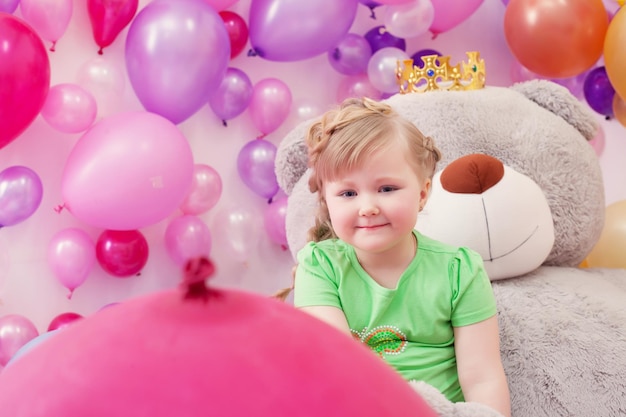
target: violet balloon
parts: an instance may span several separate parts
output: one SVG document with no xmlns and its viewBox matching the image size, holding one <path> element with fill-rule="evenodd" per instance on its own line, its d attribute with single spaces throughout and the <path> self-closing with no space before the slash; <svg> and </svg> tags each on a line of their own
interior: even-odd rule
<svg viewBox="0 0 626 417">
<path fill-rule="evenodd" d="M 381 25 L 382 26 L 377 26 L 369 30 L 364 36 L 364 37 L 369 43 L 373 54 L 380 49 L 387 47 L 394 47 L 406 51 L 406 43 L 405 39 L 397 37 L 388 32 L 385 27 Z"/>
<path fill-rule="evenodd" d="M 338 72 L 345 75 L 354 75 L 366 72 L 368 62 L 372 54 L 370 43 L 363 36 L 353 33 L 347 33 L 334 48 L 328 51 L 328 59 L 332 67 Z"/>
<path fill-rule="evenodd" d="M 43 185 L 38 175 L 30 168 L 23 166 L 12 166 L 0 172 L 0 227 L 10 226 L 21 222 L 30 217 L 38 208 L 42 200 L 43 192 Z"/>
<path fill-rule="evenodd" d="M 194 169 L 194 175 L 191 190 L 183 202 L 180 207 L 181 211 L 185 214 L 197 215 L 206 212 L 215 206 L 221 197 L 222 191 L 222 181 L 218 172 L 210 166 L 203 164 L 195 164 Z"/>
<path fill-rule="evenodd" d="M 367 72 L 369 80 L 375 88 L 384 93 L 394 93 L 398 92 L 398 87 L 395 72 L 397 66 L 397 62 L 405 60 L 409 58 L 405 52 L 399 49 L 392 47 L 386 47 L 375 52 L 369 60 Z"/>
<path fill-rule="evenodd" d="M 19 3 L 19 0 L 0 0 L 0 12 L 12 13 L 16 10 Z"/>
<path fill-rule="evenodd" d="M 277 149 L 275 145 L 268 141 L 260 139 L 254 139 L 246 144 L 239 153 L 237 160 L 237 169 L 240 177 L 247 187 L 257 194 L 268 199 L 273 197 L 277 193 L 279 188 L 274 170 L 275 158 Z"/>
<path fill-rule="evenodd" d="M 142 9 L 131 23 L 126 39 L 125 60 L 129 78 L 135 93 L 146 110 L 163 116 L 177 124 L 189 118 L 206 103 L 212 91 L 219 85 L 225 74 L 230 57 L 230 40 L 222 19 L 212 7 L 202 1 L 192 0 L 155 0 Z"/>
<path fill-rule="evenodd" d="M 610 81 L 604 66 L 600 66 L 593 69 L 587 73 L 583 87 L 584 95 L 587 102 L 592 109 L 598 113 L 608 118 L 612 117 L 614 115 L 613 108 L 613 101 L 615 94 L 615 90 Z"/>
<path fill-rule="evenodd" d="M 269 134 L 275 130 L 285 121 L 289 114 L 292 103 L 292 95 L 288 86 L 281 80 L 274 78 L 266 78 L 257 82 L 254 86 L 251 100 L 248 109 L 254 125 L 264 135 Z"/>
<path fill-rule="evenodd" d="M 91 93 L 78 85 L 69 83 L 63 83 L 51 87 L 45 102 L 41 110 L 41 114 L 45 121 L 56 130 L 65 133 L 78 133 L 84 131 L 92 125 L 95 119 L 97 112 L 97 105 L 95 99 Z"/>
<path fill-rule="evenodd" d="M 443 55 L 438 51 L 433 49 L 423 49 L 416 52 L 410 57 L 413 61 L 414 66 L 416 66 L 420 68 L 423 68 L 424 64 L 422 57 L 431 55 L 435 55 L 439 56 Z M 438 63 L 438 59 L 434 62 Z"/>
<path fill-rule="evenodd" d="M 76 228 L 67 228 L 56 233 L 50 241 L 48 249 L 48 263 L 54 275 L 61 284 L 69 290 L 68 299 L 72 298 L 74 290 L 84 283 L 92 271 L 96 261 L 95 248 L 95 244 L 89 235 L 83 230 Z"/>
<path fill-rule="evenodd" d="M 211 236 L 209 229 L 205 222 L 197 216 L 189 215 L 183 215 L 172 220 L 166 228 L 164 239 L 167 252 L 171 259 L 179 266 L 184 266 L 189 259 L 201 257 L 209 257 L 212 243 Z"/>
<path fill-rule="evenodd" d="M 11 314 L 0 317 L 0 366 L 5 366 L 19 349 L 27 343 L 38 336 L 38 331 L 32 322 L 24 316 L 17 314 Z"/>
<path fill-rule="evenodd" d="M 265 0 L 251 0 L 249 18 L 249 37 L 252 47 L 251 53 L 271 61 L 297 61 L 307 59 L 326 52 L 335 46 L 348 32 L 355 18 L 358 4 L 357 0 L 325 0 L 303 1 Z"/>
<path fill-rule="evenodd" d="M 153 113 L 138 111 L 137 112 L 119 113 L 102 120 L 94 125 L 78 140 L 67 159 L 62 178 L 62 193 L 65 207 L 75 216 L 86 223 L 103 229 L 118 230 L 134 230 L 154 224 L 164 219 L 177 209 L 187 195 L 192 185 L 194 164 L 191 149 L 187 140 L 178 128 L 168 120 Z"/>
<path fill-rule="evenodd" d="M 238 116 L 246 110 L 252 100 L 253 88 L 252 82 L 246 73 L 238 68 L 230 67 L 226 71 L 226 73 L 220 84 L 215 91 L 211 93 L 209 100 L 209 104 L 214 113 L 221 119 L 224 125 L 226 125 L 226 121 Z"/>
</svg>

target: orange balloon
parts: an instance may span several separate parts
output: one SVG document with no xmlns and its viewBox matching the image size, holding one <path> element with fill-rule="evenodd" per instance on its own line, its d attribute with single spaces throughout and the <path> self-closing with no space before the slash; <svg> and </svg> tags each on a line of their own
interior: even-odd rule
<svg viewBox="0 0 626 417">
<path fill-rule="evenodd" d="M 611 21 L 606 34 L 604 44 L 604 58 L 605 68 L 609 79 L 617 94 L 621 97 L 626 97 L 626 8 L 622 7 L 617 12 Z"/>
<path fill-rule="evenodd" d="M 616 93 L 614 96 L 612 106 L 615 118 L 617 119 L 620 124 L 626 127 L 626 101 L 623 99 Z M 626 67 L 625 70 L 626 72 Z"/>
<path fill-rule="evenodd" d="M 607 31 L 609 20 L 602 0 L 511 0 L 506 7 L 504 19 L 504 30 L 507 43 L 512 53 L 521 64 L 529 70 L 539 75 L 549 78 L 566 78 L 578 75 L 592 67 L 602 55 L 605 35 Z"/>
<path fill-rule="evenodd" d="M 625 254 L 626 242 L 626 199 L 607 206 L 605 213 L 605 223 L 600 238 L 586 259 L 589 267 L 622 268 L 626 269 L 626 258 Z"/>
</svg>

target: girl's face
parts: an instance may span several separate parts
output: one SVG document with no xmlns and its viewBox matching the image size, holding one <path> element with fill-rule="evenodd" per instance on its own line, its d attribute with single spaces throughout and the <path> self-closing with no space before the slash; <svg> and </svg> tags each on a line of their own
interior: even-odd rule
<svg viewBox="0 0 626 417">
<path fill-rule="evenodd" d="M 411 233 L 415 226 L 420 206 L 425 204 L 430 186 L 430 180 L 420 179 L 406 158 L 406 149 L 399 141 L 391 146 L 374 154 L 358 168 L 351 171 L 333 181 L 329 181 L 324 184 L 324 194 L 333 228 L 337 236 L 360 251 L 371 253 L 382 253 L 396 248 L 400 244 L 413 244 Z"/>
</svg>

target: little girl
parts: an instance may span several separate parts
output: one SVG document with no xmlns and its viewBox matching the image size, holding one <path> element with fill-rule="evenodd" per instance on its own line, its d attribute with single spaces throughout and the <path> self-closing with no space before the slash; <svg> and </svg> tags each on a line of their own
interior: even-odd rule
<svg viewBox="0 0 626 417">
<path fill-rule="evenodd" d="M 470 249 L 453 247 L 431 239 L 414 230 L 418 215 L 426 203 L 437 163 L 442 156 L 430 137 L 426 137 L 411 123 L 393 111 L 388 105 L 367 99 L 348 99 L 337 109 L 328 112 L 311 126 L 307 139 L 311 169 L 310 190 L 318 194 L 319 208 L 315 225 L 309 233 L 311 241 L 298 253 L 294 299 L 295 306 L 332 325 L 363 343 L 391 365 L 407 380 L 421 380 L 435 386 L 451 401 L 474 401 L 490 406 L 505 416 L 510 416 L 509 390 L 501 362 L 495 299 L 480 256 Z"/>
</svg>

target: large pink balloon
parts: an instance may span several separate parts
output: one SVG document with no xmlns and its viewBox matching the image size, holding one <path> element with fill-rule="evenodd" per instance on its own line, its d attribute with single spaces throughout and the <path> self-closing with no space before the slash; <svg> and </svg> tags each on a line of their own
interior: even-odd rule
<svg viewBox="0 0 626 417">
<path fill-rule="evenodd" d="M 32 122 L 40 111 L 44 103 L 48 92 L 50 80 L 50 65 L 47 52 L 41 40 L 30 26 L 20 19 L 8 14 L 0 13 L 0 149 L 7 145 L 21 134 Z"/>
<path fill-rule="evenodd" d="M 434 10 L 434 19 L 430 27 L 430 31 L 435 35 L 448 31 L 461 23 L 474 13 L 483 2 L 483 0 L 431 0 Z"/>
<path fill-rule="evenodd" d="M 126 40 L 125 60 L 129 78 L 134 91 L 146 110 L 162 115 L 176 124 L 185 120 L 206 104 L 210 94 L 220 83 L 224 76 L 230 59 L 230 40 L 222 19 L 212 7 L 202 1 L 194 0 L 155 0 L 142 9 L 131 23 Z"/>
<path fill-rule="evenodd" d="M 0 406 L 3 416 L 38 417 L 60 416 L 67 417 L 201 417 L 208 416 L 231 417 L 252 416 L 297 417 L 347 416 L 376 417 L 397 415 L 400 410 L 415 416 L 436 417 L 435 413 L 405 381 L 383 361 L 363 346 L 324 323 L 288 305 L 267 297 L 234 290 L 211 289 L 206 299 L 186 297 L 182 290 L 170 290 L 134 299 L 97 312 L 58 332 L 0 373 Z"/>
<path fill-rule="evenodd" d="M 307 59 L 326 52 L 333 48 L 348 32 L 355 18 L 358 4 L 358 0 L 320 0 L 310 1 L 298 0 L 294 1 L 274 0 L 252 0 L 250 6 L 249 29 L 249 37 L 252 47 L 251 53 L 271 61 L 295 61 Z"/>
<path fill-rule="evenodd" d="M 17 314 L 10 314 L 0 318 L 0 366 L 5 366 L 17 351 L 28 342 L 38 336 L 38 331 L 32 322 L 25 317 Z"/>
<path fill-rule="evenodd" d="M 66 162 L 62 180 L 62 191 L 65 207 L 79 219 L 90 225 L 111 230 L 134 230 L 154 224 L 169 216 L 182 202 L 189 192 L 192 183 L 194 164 L 191 149 L 186 139 L 178 128 L 164 117 L 148 112 L 129 112 L 115 114 L 97 123 L 84 134 L 75 145 Z"/>
<path fill-rule="evenodd" d="M 73 0 L 20 0 L 20 9 L 25 20 L 30 23 L 39 35 L 43 38 L 52 42 L 51 52 L 54 50 L 56 43 L 63 35 L 67 29 L 73 13 Z"/>
</svg>

